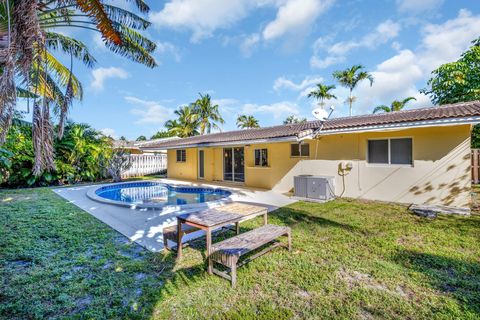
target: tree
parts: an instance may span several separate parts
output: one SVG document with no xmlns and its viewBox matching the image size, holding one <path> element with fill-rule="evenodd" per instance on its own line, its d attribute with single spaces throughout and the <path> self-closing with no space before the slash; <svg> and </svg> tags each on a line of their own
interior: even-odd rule
<svg viewBox="0 0 480 320">
<path fill-rule="evenodd" d="M 461 55 L 460 59 L 454 62 L 444 64 L 432 72 L 432 77 L 427 83 L 428 87 L 420 91 L 429 96 L 433 104 L 438 105 L 451 103 L 471 101 L 480 99 L 480 37 L 472 42 L 474 45 Z"/>
<path fill-rule="evenodd" d="M 151 140 L 156 139 L 167 138 L 175 136 L 176 135 L 174 135 L 168 131 L 159 131 L 150 137 Z"/>
<path fill-rule="evenodd" d="M 427 82 L 428 87 L 419 91 L 429 96 L 433 104 L 438 105 L 460 102 L 464 102 L 476 100 L 480 100 L 480 37 L 472 42 L 474 45 L 461 55 L 460 59 L 454 62 L 444 64 L 432 72 L 432 78 Z M 472 132 L 471 144 L 472 148 L 480 148 L 480 125 L 474 125 Z"/>
<path fill-rule="evenodd" d="M 194 112 L 193 105 L 181 107 L 173 112 L 177 115 L 177 119 L 173 120 L 169 120 L 164 124 L 170 134 L 183 138 L 193 136 L 199 134 L 199 125 L 198 116 Z"/>
<path fill-rule="evenodd" d="M 373 111 L 373 113 L 382 112 L 394 112 L 402 110 L 406 105 L 409 102 L 417 99 L 413 97 L 409 97 L 400 101 L 398 100 L 394 100 L 391 104 L 390 106 L 382 105 L 377 106 Z"/>
<path fill-rule="evenodd" d="M 298 119 L 295 115 L 290 115 L 292 116 L 288 116 L 283 122 L 283 124 L 295 124 L 307 122 L 307 119 L 305 118 Z"/>
<path fill-rule="evenodd" d="M 114 182 L 121 182 L 122 180 L 121 176 L 123 172 L 131 168 L 132 162 L 130 154 L 125 150 L 120 149 L 115 151 L 112 156 L 108 159 L 107 166 L 107 171 L 111 176 Z"/>
<path fill-rule="evenodd" d="M 366 71 L 362 71 L 365 67 L 361 65 L 355 65 L 350 68 L 340 71 L 335 71 L 332 76 L 344 87 L 349 88 L 349 96 L 348 100 L 349 106 L 349 113 L 352 117 L 352 107 L 354 100 L 353 91 L 360 82 L 364 80 L 369 80 L 371 87 L 373 83 L 373 76 Z"/>
<path fill-rule="evenodd" d="M 192 105 L 192 121 L 198 121 L 198 123 L 201 136 L 206 133 L 210 133 L 212 128 L 220 129 L 217 123 L 223 124 L 224 120 L 220 114 L 218 105 L 212 105 L 211 97 L 207 94 L 205 95 L 199 94 L 200 98 L 195 101 Z"/>
<path fill-rule="evenodd" d="M 127 141 L 127 138 L 124 136 L 122 136 L 118 139 L 121 141 Z"/>
<path fill-rule="evenodd" d="M 237 118 L 236 123 L 237 127 L 243 129 L 259 128 L 260 126 L 258 120 L 252 115 L 239 115 Z"/>
<path fill-rule="evenodd" d="M 88 67 L 92 67 L 96 61 L 83 42 L 54 31 L 58 28 L 78 28 L 100 32 L 106 47 L 114 52 L 150 67 L 157 66 L 151 54 L 156 46 L 154 42 L 141 35 L 140 31 L 144 30 L 151 24 L 134 13 L 100 0 L 17 0 L 0 2 L 0 144 L 5 143 L 5 138 L 11 125 L 17 98 L 26 97 L 33 100 L 33 141 L 35 153 L 35 162 L 33 168 L 34 175 L 39 175 L 46 170 L 50 171 L 55 169 L 53 147 L 53 128 L 51 112 L 57 113 L 59 120 L 58 137 L 62 137 L 67 114 L 73 100 L 82 98 L 81 84 L 72 72 L 74 60 L 79 60 Z M 57 52 L 70 56 L 70 67 L 65 67 L 51 52 Z M 146 13 L 150 10 L 143 0 L 136 0 L 135 4 L 140 13 Z"/>
<path fill-rule="evenodd" d="M 320 106 L 324 107 L 325 103 L 325 100 L 336 99 L 338 98 L 333 94 L 329 92 L 337 87 L 334 86 L 336 85 L 326 85 L 319 83 L 316 88 L 316 89 L 310 92 L 307 97 L 310 98 L 314 98 L 319 101 Z"/>
<path fill-rule="evenodd" d="M 143 135 L 139 136 L 136 140 L 137 141 L 147 141 L 147 138 Z"/>
</svg>

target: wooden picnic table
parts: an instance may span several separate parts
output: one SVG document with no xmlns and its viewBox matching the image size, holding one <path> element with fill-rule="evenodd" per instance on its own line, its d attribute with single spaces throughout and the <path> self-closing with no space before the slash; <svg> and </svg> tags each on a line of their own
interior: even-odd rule
<svg viewBox="0 0 480 320">
<path fill-rule="evenodd" d="M 235 224 L 236 228 L 236 233 L 239 234 L 239 223 L 259 216 L 263 216 L 264 225 L 268 224 L 268 209 L 265 207 L 240 203 L 232 203 L 221 207 L 206 209 L 198 212 L 183 214 L 177 216 L 177 258 L 181 258 L 182 254 L 182 240 L 183 234 L 182 229 L 182 225 L 189 225 L 205 231 L 206 233 L 206 244 L 207 258 L 210 254 L 212 243 L 212 231 L 230 224 Z M 209 264 L 208 271 L 210 275 L 214 272 Z"/>
</svg>

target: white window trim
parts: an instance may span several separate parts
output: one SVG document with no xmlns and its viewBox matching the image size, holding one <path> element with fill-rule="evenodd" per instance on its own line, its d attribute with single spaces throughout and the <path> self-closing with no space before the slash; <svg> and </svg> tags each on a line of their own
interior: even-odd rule
<svg viewBox="0 0 480 320">
<path fill-rule="evenodd" d="M 268 148 L 255 148 L 254 151 L 254 167 L 261 168 L 267 168 L 269 167 L 268 150 Z M 259 150 L 261 155 L 261 151 L 264 150 L 266 150 L 267 152 L 267 160 L 265 165 L 256 165 L 255 163 L 256 158 L 255 154 L 257 150 Z"/>
<path fill-rule="evenodd" d="M 289 153 L 290 151 L 290 157 L 293 158 L 310 158 L 310 143 L 302 143 L 309 146 L 309 155 L 302 155 L 301 152 L 301 144 L 297 142 L 298 143 L 292 143 L 290 144 L 290 148 Z M 299 156 L 296 156 L 292 155 L 291 150 L 291 146 L 293 145 L 298 145 L 299 147 Z"/>
<path fill-rule="evenodd" d="M 409 168 L 414 167 L 414 158 L 415 160 L 414 151 L 414 138 L 411 136 L 400 136 L 398 137 L 394 137 L 372 138 L 367 138 L 366 143 L 366 166 L 369 167 L 404 167 Z M 410 164 L 392 164 L 391 161 L 391 140 L 395 140 L 398 139 L 411 139 L 412 143 L 412 163 Z M 368 142 L 375 140 L 387 140 L 388 142 L 388 165 L 386 162 L 385 164 L 381 163 L 370 163 L 369 158 L 369 146 Z"/>
</svg>

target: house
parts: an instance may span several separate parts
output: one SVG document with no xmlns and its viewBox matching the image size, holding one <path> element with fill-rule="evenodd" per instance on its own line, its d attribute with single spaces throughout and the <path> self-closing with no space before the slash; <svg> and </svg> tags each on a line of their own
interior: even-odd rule
<svg viewBox="0 0 480 320">
<path fill-rule="evenodd" d="M 254 129 L 224 132 L 186 138 L 149 145 L 147 150 L 168 149 L 168 177 L 177 179 L 230 182 L 252 187 L 271 189 L 280 192 L 292 191 L 294 176 L 304 174 L 335 176 L 335 192 L 336 196 L 404 203 L 443 205 L 466 207 L 470 204 L 471 164 L 470 136 L 473 124 L 480 123 L 480 101 L 465 103 L 461 103 L 389 113 L 365 115 L 330 119 L 324 122 L 316 121 Z M 319 134 L 313 138 L 312 133 L 320 128 Z"/>
</svg>

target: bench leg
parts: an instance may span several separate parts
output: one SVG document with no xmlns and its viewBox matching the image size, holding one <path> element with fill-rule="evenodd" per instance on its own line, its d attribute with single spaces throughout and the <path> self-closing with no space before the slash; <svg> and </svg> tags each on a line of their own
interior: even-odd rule
<svg viewBox="0 0 480 320">
<path fill-rule="evenodd" d="M 236 263 L 234 263 L 231 268 L 231 272 L 230 277 L 231 275 L 231 284 L 232 288 L 235 288 L 236 284 L 237 276 L 237 267 Z"/>
<path fill-rule="evenodd" d="M 208 262 L 208 274 L 211 275 L 213 274 L 213 264 L 210 256 L 211 254 L 211 230 L 207 229 L 206 232 L 206 251 Z"/>
<path fill-rule="evenodd" d="M 239 235 L 240 233 L 240 226 L 239 222 L 236 222 L 235 224 L 236 230 L 236 234 Z"/>
<path fill-rule="evenodd" d="M 287 233 L 288 243 L 288 250 L 291 251 L 292 247 L 291 232 L 292 231 L 288 231 Z"/>
</svg>

